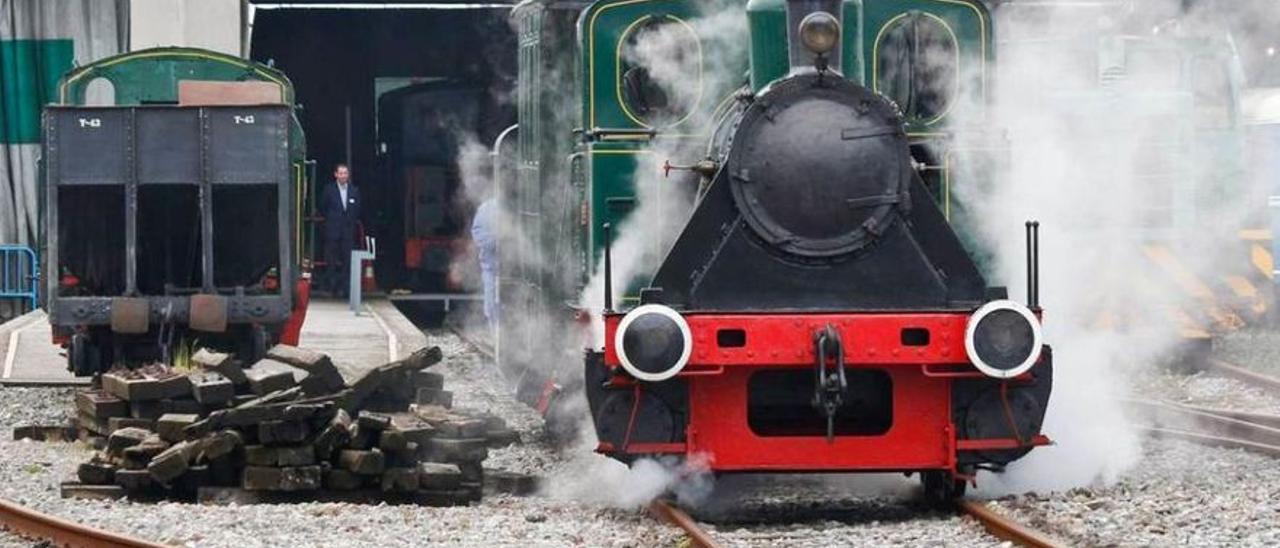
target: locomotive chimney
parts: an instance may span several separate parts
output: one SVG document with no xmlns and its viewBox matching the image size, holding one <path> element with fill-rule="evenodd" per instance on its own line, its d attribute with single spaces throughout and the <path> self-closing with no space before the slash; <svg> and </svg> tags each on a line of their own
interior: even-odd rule
<svg viewBox="0 0 1280 548">
<path fill-rule="evenodd" d="M 790 69 L 791 73 L 819 70 L 828 70 L 838 73 L 842 70 L 842 18 L 843 0 L 787 0 L 787 34 Z"/>
</svg>

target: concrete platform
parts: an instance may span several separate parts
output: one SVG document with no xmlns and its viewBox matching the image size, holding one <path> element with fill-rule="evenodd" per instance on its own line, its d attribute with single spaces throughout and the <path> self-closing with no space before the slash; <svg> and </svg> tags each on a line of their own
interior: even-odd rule
<svg viewBox="0 0 1280 548">
<path fill-rule="evenodd" d="M 0 371 L 0 384 L 9 385 L 88 385 L 91 379 L 74 377 L 66 369 L 66 359 L 61 349 L 51 343 L 51 327 L 43 310 L 35 310 L 0 325 L 0 354 L 3 358 L 3 367 Z"/>
<path fill-rule="evenodd" d="M 312 300 L 302 330 L 300 345 L 329 355 L 348 381 L 366 370 L 406 356 L 427 344 L 426 337 L 386 299 L 367 301 L 358 316 L 347 308 L 345 301 Z M 91 379 L 74 377 L 66 369 L 66 363 L 61 349 L 50 343 L 51 329 L 43 311 L 37 310 L 0 325 L 0 356 L 4 359 L 0 371 L 0 385 L 88 385 Z"/>
<path fill-rule="evenodd" d="M 387 299 L 365 301 L 362 311 L 357 315 L 349 309 L 345 300 L 311 300 L 299 343 L 302 347 L 329 355 L 346 380 L 350 381 L 366 370 L 405 357 L 427 344 L 427 338 Z"/>
</svg>

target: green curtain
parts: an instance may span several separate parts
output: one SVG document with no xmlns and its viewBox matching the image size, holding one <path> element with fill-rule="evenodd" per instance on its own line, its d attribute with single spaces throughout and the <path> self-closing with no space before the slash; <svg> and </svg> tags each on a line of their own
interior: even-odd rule
<svg viewBox="0 0 1280 548">
<path fill-rule="evenodd" d="M 39 197 L 37 184 L 41 111 L 43 105 L 57 100 L 57 84 L 63 73 L 78 65 L 119 53 L 127 47 L 128 0 L 0 0 L 0 243 L 34 244 L 38 236 Z"/>
</svg>

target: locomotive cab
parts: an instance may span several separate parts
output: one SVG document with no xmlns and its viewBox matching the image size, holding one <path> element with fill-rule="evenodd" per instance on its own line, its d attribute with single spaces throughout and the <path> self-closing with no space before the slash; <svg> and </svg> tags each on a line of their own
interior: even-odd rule
<svg viewBox="0 0 1280 548">
<path fill-rule="evenodd" d="M 1043 340 L 1034 279 L 1036 228 L 1028 224 L 1029 295 L 1026 305 L 1008 299 L 1004 289 L 990 286 L 913 166 L 907 120 L 895 103 L 840 72 L 846 66 L 843 22 L 862 20 L 843 12 L 850 3 L 833 0 L 789 0 L 785 5 L 787 71 L 754 92 L 738 94 L 738 108 L 717 122 L 714 168 L 687 223 L 631 311 L 613 311 L 607 289 L 604 348 L 586 353 L 586 390 L 602 452 L 625 462 L 656 455 L 696 456 L 715 472 L 789 471 L 919 472 L 929 496 L 942 501 L 962 494 L 979 468 L 997 470 L 1049 441 L 1040 431 L 1052 384 L 1052 353 Z M 753 50 L 762 28 L 752 26 Z M 761 57 L 753 52 L 753 80 Z"/>
</svg>

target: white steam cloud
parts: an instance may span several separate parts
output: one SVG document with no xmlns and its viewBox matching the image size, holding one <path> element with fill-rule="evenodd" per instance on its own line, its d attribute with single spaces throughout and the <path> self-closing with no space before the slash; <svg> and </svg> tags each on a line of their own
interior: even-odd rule
<svg viewBox="0 0 1280 548">
<path fill-rule="evenodd" d="M 689 165 L 705 156 L 705 142 L 700 139 L 684 139 L 663 135 L 663 130 L 691 112 L 706 114 L 725 95 L 742 84 L 741 68 L 746 66 L 746 18 L 740 4 L 715 2 L 705 7 L 703 14 L 682 24 L 661 25 L 644 31 L 627 51 L 625 61 L 644 69 L 653 83 L 665 96 L 668 105 L 650 121 L 658 132 L 647 152 L 637 155 L 634 179 L 635 206 L 620 225 L 612 227 L 612 300 L 618 308 L 630 284 L 651 275 L 677 237 L 692 211 L 698 178 L 684 171 L 665 172 L 664 164 Z M 698 504 L 710 494 L 712 484 L 704 464 L 694 458 L 683 463 L 642 459 L 630 467 L 587 451 L 597 444 L 594 431 L 584 419 L 579 434 L 583 454 L 571 468 L 572 476 L 554 478 L 549 489 L 552 495 L 624 508 L 638 507 L 665 493 L 675 493 L 683 504 Z M 588 347 L 603 347 L 604 271 L 600 260 L 578 301 L 591 315 Z M 701 58 L 687 51 L 690 28 L 701 40 Z M 707 122 L 696 118 L 694 124 Z"/>
<path fill-rule="evenodd" d="M 705 157 L 705 140 L 665 136 L 662 128 L 684 119 L 686 112 L 706 116 L 724 96 L 742 84 L 748 44 L 745 12 L 736 3 L 714 2 L 705 7 L 702 15 L 687 22 L 659 25 L 643 31 L 637 38 L 634 46 L 625 50 L 623 59 L 646 70 L 650 79 L 667 96 L 668 108 L 658 114 L 652 124 L 658 131 L 649 151 L 637 156 L 634 180 L 635 207 L 620 226 L 612 227 L 612 299 L 617 308 L 631 283 L 651 275 L 679 234 L 692 210 L 698 178 L 686 171 L 666 172 L 664 165 L 688 166 Z M 589 345 L 597 349 L 603 345 L 603 322 L 598 313 L 603 309 L 604 282 L 603 261 L 598 261 L 580 300 L 592 315 Z M 702 40 L 699 46 L 691 51 L 690 30 Z M 707 123 L 706 119 L 693 118 L 694 127 Z"/>
<path fill-rule="evenodd" d="M 1057 445 L 1035 450 L 996 481 L 986 475 L 978 482 L 985 492 L 1064 489 L 1077 486 L 1113 483 L 1141 458 L 1140 438 L 1118 400 L 1130 393 L 1132 373 L 1165 360 L 1184 344 L 1183 332 L 1196 327 L 1214 327 L 1215 318 L 1202 316 L 1206 304 L 1171 277 L 1168 257 L 1175 257 L 1190 275 L 1214 281 L 1248 265 L 1230 246 L 1248 208 L 1234 186 L 1243 178 L 1230 167 L 1239 164 L 1238 148 L 1205 146 L 1204 138 L 1238 129 L 1230 115 L 1231 45 L 1223 28 L 1202 13 L 1184 11 L 1180 1 L 1150 0 L 1123 9 L 1092 3 L 1005 3 L 997 12 L 998 87 L 993 108 L 984 123 L 1007 130 L 1009 162 L 993 172 L 976 171 L 963 178 L 980 184 L 952 189 L 957 200 L 966 206 L 965 227 L 995 256 L 994 278 L 1009 285 L 1015 299 L 1025 293 L 1024 219 L 1038 219 L 1042 224 L 1041 280 L 1046 340 L 1055 347 L 1055 384 L 1044 429 Z M 1223 54 L 1186 72 L 1195 53 L 1205 53 L 1205 43 Z M 967 142 L 961 137 L 958 148 L 989 148 L 989 143 Z M 1211 37 L 1196 44 L 1192 37 Z"/>
<path fill-rule="evenodd" d="M 469 132 L 461 134 L 457 138 L 459 144 L 456 159 L 457 168 L 463 191 L 459 197 L 468 204 L 475 205 L 492 196 L 494 190 L 493 177 L 493 161 L 491 149 L 486 145 L 481 143 L 475 135 Z"/>
<path fill-rule="evenodd" d="M 546 494 L 553 498 L 624 509 L 641 508 L 654 499 L 668 493 L 673 494 L 682 505 L 695 506 L 707 500 L 713 489 L 713 478 L 702 461 L 695 459 L 680 461 L 673 459 L 641 459 L 629 467 L 619 462 L 582 451 L 580 456 L 564 467 L 560 474 L 553 476 L 546 489 Z"/>
</svg>

